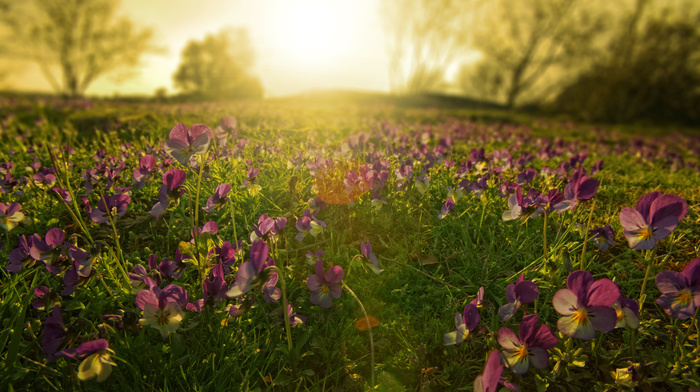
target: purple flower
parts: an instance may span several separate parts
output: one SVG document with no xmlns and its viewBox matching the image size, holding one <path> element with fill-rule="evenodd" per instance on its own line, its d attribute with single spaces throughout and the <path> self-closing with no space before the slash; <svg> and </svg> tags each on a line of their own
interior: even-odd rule
<svg viewBox="0 0 700 392">
<path fill-rule="evenodd" d="M 560 331 L 567 336 L 589 341 L 595 337 L 595 331 L 608 332 L 614 329 L 617 321 L 616 311 L 610 307 L 620 298 L 620 292 L 618 286 L 608 278 L 595 281 L 592 275 L 586 271 L 579 270 L 571 273 L 567 279 L 567 289 L 560 289 L 553 298 L 553 305 L 556 311 L 562 315 L 557 324 Z"/>
<path fill-rule="evenodd" d="M 250 248 L 250 260 L 242 263 L 239 267 L 236 276 L 236 282 L 225 294 L 231 298 L 237 298 L 247 293 L 257 287 L 263 286 L 268 279 L 268 274 L 264 272 L 265 268 L 274 265 L 274 260 L 268 259 L 269 253 L 269 245 L 261 241 L 255 241 Z"/>
<path fill-rule="evenodd" d="M 656 283 L 659 290 L 662 294 L 655 302 L 664 309 L 665 313 L 669 316 L 683 320 L 693 317 L 698 307 L 700 307 L 700 258 L 696 258 L 685 267 L 682 273 L 675 271 L 662 271 L 656 277 Z"/>
<path fill-rule="evenodd" d="M 501 363 L 500 353 L 496 350 L 493 350 L 489 355 L 483 373 L 476 378 L 474 382 L 474 392 L 497 392 L 499 389 L 499 384 L 503 384 L 507 388 L 513 391 L 520 391 L 517 386 L 512 384 L 502 377 L 504 367 Z"/>
<path fill-rule="evenodd" d="M 35 240 L 41 241 L 41 238 L 36 234 L 31 235 L 28 239 L 25 235 L 21 235 L 18 241 L 18 246 L 9 253 L 9 263 L 4 269 L 9 273 L 19 273 L 24 268 L 31 268 L 37 260 L 31 257 L 30 250 Z"/>
<path fill-rule="evenodd" d="M 0 226 L 7 231 L 11 231 L 20 222 L 24 219 L 24 214 L 20 212 L 21 208 L 21 204 L 15 202 L 10 204 L 0 203 Z"/>
<path fill-rule="evenodd" d="M 41 342 L 42 349 L 46 357 L 48 362 L 53 362 L 55 359 L 58 352 L 64 341 L 66 334 L 66 329 L 61 316 L 59 305 L 55 305 L 52 310 L 50 315 L 44 322 L 44 327 Z"/>
<path fill-rule="evenodd" d="M 477 326 L 479 322 L 480 318 L 477 306 L 470 303 L 465 306 L 462 314 L 458 313 L 455 314 L 455 323 L 457 330 L 443 335 L 444 346 L 454 345 L 462 343 Z"/>
<path fill-rule="evenodd" d="M 480 287 L 477 293 L 477 297 L 470 302 L 470 303 L 478 307 L 476 308 L 481 308 L 483 305 L 484 296 L 485 292 L 484 287 Z"/>
<path fill-rule="evenodd" d="M 139 161 L 139 167 L 133 170 L 133 178 L 136 183 L 135 187 L 138 189 L 143 188 L 147 179 L 153 174 L 155 167 L 155 158 L 151 155 L 147 155 L 140 158 Z"/>
<path fill-rule="evenodd" d="M 515 314 L 522 304 L 534 302 L 539 293 L 539 289 L 535 283 L 529 280 L 524 280 L 524 274 L 521 274 L 514 285 L 513 282 L 506 287 L 506 298 L 508 302 L 499 309 L 499 315 L 501 318 L 502 322 L 505 322 L 515 315 Z"/>
<path fill-rule="evenodd" d="M 108 348 L 110 344 L 104 339 L 97 339 L 80 344 L 76 349 L 67 349 L 63 350 L 58 354 L 68 358 L 75 359 L 84 359 L 78 368 L 78 378 L 82 381 L 88 380 L 96 377 L 98 382 L 104 381 L 112 373 L 112 366 L 117 366 L 109 357 L 115 353 Z"/>
<path fill-rule="evenodd" d="M 185 192 L 184 184 L 186 179 L 186 175 L 185 171 L 178 169 L 173 169 L 166 171 L 163 175 L 163 183 L 160 188 L 158 197 L 159 201 L 153 206 L 149 214 L 156 217 L 160 217 L 168 207 L 171 202 L 179 201 L 180 196 Z"/>
<path fill-rule="evenodd" d="M 656 242 L 667 237 L 676 227 L 682 218 L 686 216 L 688 209 L 687 203 L 681 197 L 671 194 L 663 195 L 657 191 L 642 196 L 637 203 L 635 210 L 629 207 L 623 208 L 620 214 L 620 221 L 629 244 L 630 248 L 640 250 L 649 250 L 654 248 Z"/>
<path fill-rule="evenodd" d="M 177 123 L 169 133 L 169 137 L 164 146 L 164 150 L 184 166 L 188 166 L 191 157 L 197 154 L 204 154 L 208 148 L 213 135 L 212 131 L 208 126 L 201 124 L 194 124 L 188 129 L 184 123 Z"/>
<path fill-rule="evenodd" d="M 342 288 L 340 283 L 344 277 L 344 270 L 339 266 L 334 266 L 330 267 L 327 273 L 324 273 L 324 269 L 322 260 L 317 260 L 315 266 L 315 274 L 311 274 L 307 279 L 307 286 L 312 292 L 310 298 L 311 303 L 318 305 L 324 308 L 330 308 L 332 304 L 332 298 L 339 298 L 342 292 Z"/>
<path fill-rule="evenodd" d="M 441 207 L 441 212 L 438 216 L 438 219 L 441 220 L 445 218 L 454 208 L 455 204 L 455 202 L 452 198 L 448 197 L 446 200 L 445 204 Z"/>
<path fill-rule="evenodd" d="M 375 274 L 380 274 L 384 270 L 378 268 L 378 261 L 377 256 L 373 254 L 371 245 L 369 240 L 361 243 L 361 251 L 362 253 L 370 263 L 369 265 L 372 270 Z"/>
<path fill-rule="evenodd" d="M 530 363 L 538 369 L 544 369 L 548 367 L 549 363 L 549 355 L 547 350 L 553 348 L 557 345 L 558 340 L 547 325 L 536 325 L 539 321 L 538 316 L 534 314 L 524 316 L 519 328 L 519 332 L 518 336 L 509 328 L 503 328 L 498 331 L 498 341 L 505 351 L 505 360 L 508 364 L 509 368 L 516 374 L 525 374 L 528 370 Z"/>
<path fill-rule="evenodd" d="M 307 321 L 307 317 L 302 315 L 300 315 L 294 312 L 294 310 L 290 304 L 288 302 L 287 307 L 287 312 L 289 316 L 289 321 L 291 326 L 300 325 L 306 322 Z"/>
<path fill-rule="evenodd" d="M 573 175 L 571 179 L 564 189 L 564 196 L 565 200 L 557 204 L 555 207 L 558 211 L 562 212 L 567 209 L 573 211 L 576 207 L 579 201 L 591 199 L 595 194 L 599 186 L 599 180 L 588 177 L 583 170 L 578 170 Z"/>
<path fill-rule="evenodd" d="M 591 229 L 589 233 L 591 236 L 591 240 L 599 251 L 604 252 L 608 250 L 609 246 L 613 246 L 617 244 L 614 240 L 615 234 L 613 230 L 609 224 L 601 228 Z"/>
<path fill-rule="evenodd" d="M 637 329 L 639 325 L 639 304 L 634 300 L 630 298 L 621 298 L 613 304 L 612 307 L 616 312 L 617 316 L 615 328 L 622 328 L 626 327 L 630 329 Z"/>
<path fill-rule="evenodd" d="M 205 207 L 202 207 L 203 210 L 209 213 L 213 211 L 215 208 L 223 206 L 229 199 L 226 196 L 231 189 L 231 185 L 223 183 L 217 186 L 214 193 L 207 201 Z"/>
<path fill-rule="evenodd" d="M 184 317 L 184 313 L 182 307 L 187 306 L 189 298 L 187 291 L 181 287 L 174 285 L 169 285 L 161 290 L 157 285 L 153 284 L 148 290 L 143 290 L 138 293 L 135 300 L 135 304 L 139 309 L 143 310 L 143 318 L 139 319 L 139 323 L 144 326 L 150 326 L 159 330 L 163 338 L 176 330 Z M 151 278 L 146 278 L 148 282 Z"/>
<path fill-rule="evenodd" d="M 126 213 L 128 204 L 131 202 L 131 198 L 125 194 L 117 194 L 109 197 L 105 197 L 98 202 L 98 208 L 91 211 L 90 218 L 96 223 L 109 223 L 109 216 L 113 219 L 118 216 L 121 217 Z"/>
<path fill-rule="evenodd" d="M 306 257 L 308 266 L 309 265 L 315 265 L 316 261 L 321 260 L 324 254 L 323 250 L 318 250 L 318 251 L 314 253 L 310 251 L 307 251 Z"/>
<path fill-rule="evenodd" d="M 224 278 L 224 269 L 222 264 L 217 264 L 212 269 L 207 277 L 202 284 L 204 302 L 206 303 L 208 298 L 213 298 L 216 303 L 226 298 L 226 293 L 228 290 L 228 286 Z"/>
</svg>

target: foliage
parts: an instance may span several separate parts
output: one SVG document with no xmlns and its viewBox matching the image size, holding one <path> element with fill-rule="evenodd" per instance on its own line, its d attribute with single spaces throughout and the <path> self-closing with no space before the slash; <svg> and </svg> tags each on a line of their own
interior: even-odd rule
<svg viewBox="0 0 700 392">
<path fill-rule="evenodd" d="M 263 94 L 263 88 L 258 78 L 251 74 L 255 59 L 255 54 L 250 42 L 246 29 L 224 29 L 218 33 L 208 35 L 201 41 L 191 40 L 183 50 L 181 63 L 173 76 L 174 85 L 186 94 L 196 97 L 213 98 L 260 98 Z"/>
<path fill-rule="evenodd" d="M 471 390 L 476 378 L 484 389 L 517 384 L 524 390 L 640 389 L 685 391 L 700 384 L 696 371 L 700 355 L 696 304 L 690 300 L 700 287 L 699 136 L 667 132 L 663 138 L 630 136 L 618 130 L 540 119 L 524 119 L 520 124 L 471 122 L 474 112 L 319 104 L 315 106 L 290 101 L 181 104 L 66 101 L 44 101 L 41 106 L 22 99 L 0 100 L 0 219 L 4 222 L 0 290 L 0 383 L 30 390 L 369 390 Z M 626 297 L 617 304 L 624 317 L 639 317 L 615 330 L 609 322 L 584 330 L 585 315 L 606 313 L 612 318 L 610 302 L 619 294 L 641 300 L 637 313 Z M 629 235 L 646 237 L 658 227 L 652 251 L 636 251 Z M 615 238 L 604 252 L 593 246 L 599 241 L 588 229 L 610 226 L 604 233 Z M 645 219 L 631 231 L 619 215 L 633 206 Z M 319 189 L 335 196 L 328 205 L 317 199 Z M 75 118 L 102 119 L 75 127 Z M 163 210 L 159 218 L 149 213 L 159 202 Z M 498 310 L 505 306 L 510 317 L 504 324 Z M 568 339 L 564 332 L 592 340 Z"/>
<path fill-rule="evenodd" d="M 0 46 L 0 54 L 36 63 L 51 86 L 56 92 L 73 97 L 83 95 L 87 88 L 98 78 L 122 70 L 122 77 L 127 76 L 124 72 L 133 69 L 145 53 L 156 50 L 153 44 L 153 31 L 147 28 L 139 28 L 131 21 L 124 17 L 117 18 L 116 13 L 120 2 L 109 0 L 71 0 L 41 1 L 37 0 L 24 2 L 0 1 L 0 7 L 3 11 L 0 15 L 0 25 L 5 33 Z"/>
</svg>

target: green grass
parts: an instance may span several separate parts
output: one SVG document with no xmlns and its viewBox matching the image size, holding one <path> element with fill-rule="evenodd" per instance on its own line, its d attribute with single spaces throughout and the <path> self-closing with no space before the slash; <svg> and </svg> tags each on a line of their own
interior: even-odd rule
<svg viewBox="0 0 700 392">
<path fill-rule="evenodd" d="M 249 139 L 248 145 L 229 160 L 213 154 L 201 186 L 200 207 L 222 182 L 230 183 L 237 239 L 250 243 L 249 235 L 261 214 L 286 217 L 288 223 L 272 253 L 278 263 L 283 262 L 288 296 L 296 312 L 309 317 L 305 324 L 292 328 L 293 354 L 288 353 L 281 304 L 265 302 L 259 292 L 251 293 L 246 300 L 251 308 L 239 318 L 229 318 L 223 302 L 200 313 L 188 311 L 177 332 L 164 338 L 154 329 L 135 325 L 141 315 L 119 269 L 111 227 L 94 223 L 80 210 L 91 236 L 99 245 L 93 248 L 63 203 L 30 181 L 19 183 L 13 192 L 0 194 L 1 202 L 20 202 L 27 220 L 6 234 L 0 255 L 6 260 L 20 238 L 56 227 L 66 231 L 66 240 L 96 255 L 94 277 L 69 297 L 57 297 L 72 346 L 101 336 L 109 341 L 117 366 L 106 382 L 80 381 L 75 376 L 79 361 L 61 358 L 50 364 L 40 349 L 44 322 L 50 312 L 30 307 L 32 288 L 43 284 L 60 293 L 63 273 L 52 277 L 40 262 L 18 274 L 3 274 L 0 289 L 0 356 L 0 381 L 16 390 L 217 390 L 364 391 L 371 386 L 369 335 L 353 326 L 363 315 L 357 303 L 345 291 L 329 310 L 311 304 L 305 278 L 314 271 L 306 262 L 305 252 L 323 249 L 325 266 L 339 265 L 348 273 L 352 259 L 360 253 L 360 243 L 369 240 L 384 272 L 377 276 L 356 260 L 344 282 L 356 293 L 369 314 L 381 321 L 373 330 L 377 391 L 470 390 L 490 351 L 499 348 L 495 334 L 504 326 L 516 329 L 523 311 L 503 325 L 497 309 L 506 302 L 504 289 L 522 273 L 540 287 L 539 299 L 525 308 L 528 313 L 536 312 L 560 339 L 549 368 L 518 376 L 506 369 L 503 375 L 525 390 L 569 390 L 622 388 L 610 374 L 633 363 L 655 363 L 642 384 L 649 390 L 682 390 L 700 386 L 697 370 L 700 353 L 697 326 L 668 317 L 653 301 L 660 294 L 650 280 L 638 334 L 636 358 L 629 353 L 630 332 L 617 329 L 590 342 L 574 341 L 577 358 L 554 365 L 569 339 L 556 331 L 557 314 L 551 305 L 555 292 L 565 286 L 564 248 L 576 270 L 581 260 L 585 227 L 592 209 L 591 228 L 612 224 L 618 244 L 602 254 L 589 242 L 584 256 L 587 269 L 597 278 L 616 280 L 625 296 L 638 299 L 645 270 L 641 253 L 629 249 L 619 222 L 619 211 L 653 190 L 680 195 L 689 203 L 689 213 L 670 237 L 658 243 L 651 276 L 668 269 L 679 271 L 700 254 L 700 173 L 684 163 L 698 161 L 698 136 L 671 133 L 636 146 L 627 131 L 612 132 L 536 118 L 523 114 L 506 114 L 513 125 L 478 121 L 502 117 L 480 109 L 426 109 L 387 105 L 376 106 L 281 101 L 272 103 L 205 104 L 129 104 L 102 101 L 87 109 L 52 105 L 0 106 L 0 120 L 6 119 L 0 138 L 0 162 L 14 162 L 13 177 L 27 176 L 25 169 L 36 156 L 45 168 L 52 166 L 46 147 L 68 144 L 76 149 L 67 179 L 77 194 L 85 193 L 80 173 L 95 166 L 94 152 L 103 148 L 109 157 L 129 153 L 116 186 L 129 186 L 142 149 L 158 145 L 176 123 L 203 123 L 215 128 L 222 116 L 233 115 L 239 122 L 238 139 Z M 318 154 L 330 158 L 350 135 L 367 132 L 378 150 L 401 147 L 398 137 L 405 134 L 409 151 L 417 136 L 427 131 L 430 152 L 443 135 L 454 137 L 450 160 L 465 162 L 472 148 L 511 149 L 514 159 L 527 150 L 536 157 L 524 167 L 555 169 L 570 153 L 588 151 L 585 168 L 602 158 L 605 168 L 594 176 L 602 182 L 594 199 L 563 215 L 551 214 L 547 228 L 548 258 L 543 257 L 543 219 L 503 222 L 501 216 L 508 206 L 493 183 L 481 197 L 469 192 L 443 221 L 437 218 L 450 186 L 456 186 L 455 171 L 440 164 L 429 170 L 430 188 L 422 195 L 412 184 L 406 192 L 398 191 L 393 171 L 408 153 L 385 154 L 392 175 L 381 194 L 389 201 L 379 212 L 372 207 L 369 192 L 351 205 L 331 205 L 317 215 L 328 227 L 318 236 L 295 241 L 295 224 L 314 195 L 313 178 L 303 163 L 299 171 L 286 163 L 300 149 L 306 163 Z M 116 222 L 127 270 L 139 263 L 145 266 L 150 254 L 172 258 L 181 241 L 189 241 L 197 180 L 189 169 L 186 184 L 192 193 L 158 219 L 148 215 L 162 181 L 159 172 L 141 189 L 132 188 L 127 214 Z M 454 318 L 483 286 L 486 293 L 479 326 L 462 345 L 443 347 L 442 335 L 455 330 Z M 209 214 L 199 211 L 199 226 L 210 220 L 218 222 L 218 241 L 235 241 L 229 206 Z M 172 282 L 188 290 L 191 302 L 202 297 L 195 262 L 182 278 Z M 259 170 L 260 195 L 252 196 L 240 187 L 246 176 L 246 161 Z M 567 180 L 538 175 L 531 186 L 543 192 L 555 186 L 562 192 Z M 555 138 L 567 152 L 545 161 L 537 157 L 537 152 Z M 102 325 L 101 315 L 125 311 L 125 329 Z M 507 169 L 502 178 L 513 181 L 518 172 Z M 95 208 L 98 194 L 85 195 Z M 393 140 L 386 137 L 382 130 L 395 129 Z M 465 177 L 473 181 L 479 177 L 473 170 Z M 236 278 L 234 271 L 226 276 L 229 284 Z M 356 159 L 367 160 L 367 148 Z"/>
</svg>

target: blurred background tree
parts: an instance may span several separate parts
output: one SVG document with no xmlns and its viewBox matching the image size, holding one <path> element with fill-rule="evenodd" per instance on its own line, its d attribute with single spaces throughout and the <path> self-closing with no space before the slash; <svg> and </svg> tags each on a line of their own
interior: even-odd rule
<svg viewBox="0 0 700 392">
<path fill-rule="evenodd" d="M 252 69 L 255 63 L 255 53 L 251 44 L 247 30 L 243 28 L 227 28 L 216 34 L 207 35 L 202 41 L 193 40 L 188 43 L 182 52 L 182 61 L 173 76 L 174 86 L 191 98 L 214 99 L 262 98 L 263 90 L 260 80 L 252 74 Z"/>
<path fill-rule="evenodd" d="M 147 28 L 139 28 L 126 18 L 118 18 L 116 14 L 120 1 L 110 0 L 34 0 L 18 1 L 0 0 L 0 55 L 36 63 L 44 76 L 56 92 L 68 96 L 81 96 L 96 79 L 108 74 L 120 78 L 128 77 L 146 52 L 159 50 L 153 44 L 153 31 Z"/>
<path fill-rule="evenodd" d="M 389 71 L 391 91 L 398 94 L 415 94 L 443 90 L 447 87 L 445 71 L 468 52 L 470 40 L 469 28 L 474 14 L 474 8 L 482 3 L 474 0 L 384 0 L 381 4 L 381 14 L 385 31 L 387 50 L 389 57 Z"/>
</svg>

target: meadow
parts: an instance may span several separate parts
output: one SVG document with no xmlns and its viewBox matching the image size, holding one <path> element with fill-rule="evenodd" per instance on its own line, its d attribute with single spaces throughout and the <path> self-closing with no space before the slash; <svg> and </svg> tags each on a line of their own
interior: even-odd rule
<svg viewBox="0 0 700 392">
<path fill-rule="evenodd" d="M 664 128 L 642 137 L 634 130 L 490 111 L 283 101 L 255 103 L 185 104 L 103 101 L 26 100 L 0 99 L 0 226 L 2 230 L 0 303 L 0 383 L 5 390 L 327 391 L 590 390 L 690 391 L 700 389 L 700 134 Z"/>
</svg>

